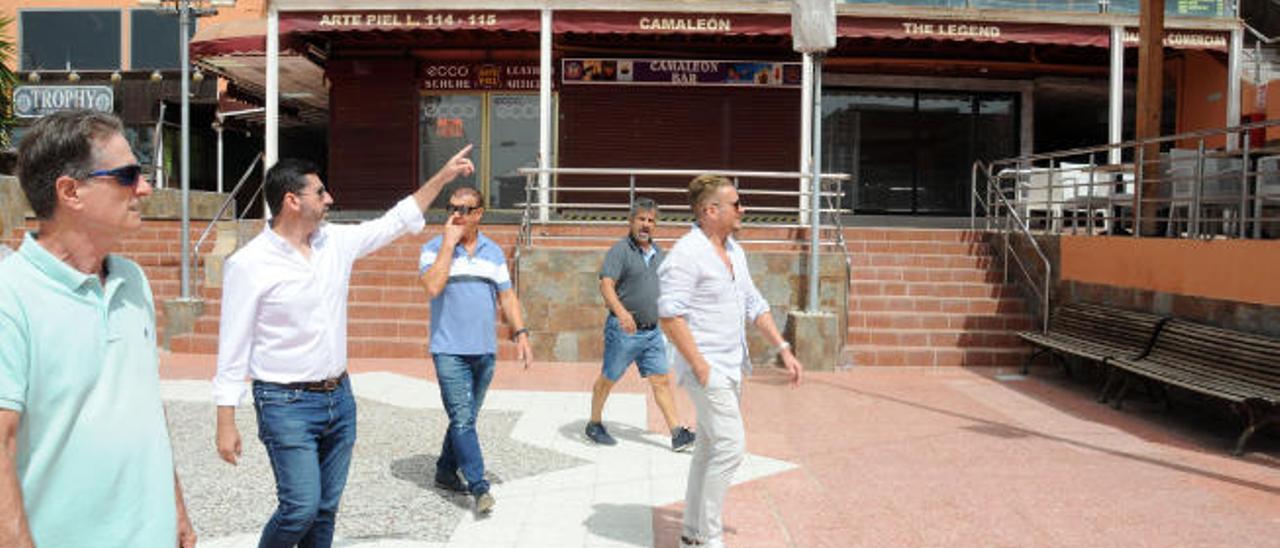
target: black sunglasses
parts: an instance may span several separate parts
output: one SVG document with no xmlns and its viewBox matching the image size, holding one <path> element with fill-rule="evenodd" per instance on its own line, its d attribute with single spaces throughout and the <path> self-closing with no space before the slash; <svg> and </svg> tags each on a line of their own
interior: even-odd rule
<svg viewBox="0 0 1280 548">
<path fill-rule="evenodd" d="M 119 185 L 128 187 L 136 185 L 141 176 L 143 170 L 142 166 L 135 164 L 130 164 L 123 166 L 111 169 L 98 170 L 89 172 L 86 178 L 102 177 L 106 176 L 113 177 Z"/>
<path fill-rule="evenodd" d="M 447 204 L 447 210 L 450 214 L 457 213 L 464 216 L 469 214 L 471 212 L 477 210 L 482 209 L 482 206 L 459 205 L 451 204 Z"/>
<path fill-rule="evenodd" d="M 742 204 L 741 199 L 735 201 L 726 203 L 722 202 L 717 202 L 716 205 L 727 205 L 735 209 L 740 209 L 746 207 Z"/>
</svg>

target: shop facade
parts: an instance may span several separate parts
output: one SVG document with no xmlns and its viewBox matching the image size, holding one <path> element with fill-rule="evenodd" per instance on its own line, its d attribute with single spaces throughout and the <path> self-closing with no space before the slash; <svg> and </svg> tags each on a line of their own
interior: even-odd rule
<svg viewBox="0 0 1280 548">
<path fill-rule="evenodd" d="M 327 9 L 277 1 L 282 66 L 311 63 L 321 84 L 292 83 L 327 95 L 328 177 L 344 208 L 382 209 L 421 181 L 462 145 L 475 144 L 476 175 L 458 183 L 479 187 L 494 209 L 511 209 L 525 200 L 525 178 L 515 171 L 522 167 L 683 169 L 793 171 L 801 169 L 801 63 L 790 42 L 790 19 L 785 5 L 743 6 L 716 2 L 692 3 L 650 2 L 652 9 L 629 11 L 566 9 L 456 9 Z M 1106 142 L 1116 128 L 1107 112 L 1117 103 L 1110 77 L 1117 71 L 1112 44 L 1121 35 L 1121 82 L 1136 72 L 1136 17 L 1131 15 L 893 7 L 840 4 L 837 46 L 824 60 L 822 157 L 825 171 L 853 174 L 844 205 L 860 213 L 955 216 L 967 214 L 970 171 L 974 160 L 1003 158 L 1040 150 L 1038 142 Z M 1238 20 L 1221 17 L 1169 18 L 1165 41 L 1168 58 L 1188 51 L 1228 65 Z M 211 70 L 265 94 L 264 81 L 254 87 L 251 60 L 265 58 L 262 37 L 198 38 L 192 52 Z M 626 185 L 624 177 L 563 177 L 544 182 L 551 192 L 571 186 Z M 549 129 L 542 126 L 541 76 L 550 67 Z M 1068 106 L 1088 95 L 1103 112 L 1071 112 Z M 280 99 L 288 109 L 291 81 L 283 77 Z M 1073 124 L 1062 117 L 1089 117 L 1089 123 Z M 794 190 L 795 180 L 768 183 Z M 1167 78 L 1176 97 L 1179 78 Z M 574 197 L 590 203 L 605 197 Z"/>
</svg>

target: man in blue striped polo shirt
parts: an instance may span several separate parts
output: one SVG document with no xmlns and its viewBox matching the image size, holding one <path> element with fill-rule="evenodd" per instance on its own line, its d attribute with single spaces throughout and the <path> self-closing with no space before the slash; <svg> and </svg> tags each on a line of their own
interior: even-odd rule
<svg viewBox="0 0 1280 548">
<path fill-rule="evenodd" d="M 434 238 L 423 246 L 419 264 L 420 280 L 431 300 L 430 347 L 443 403 L 450 422 L 437 463 L 435 482 L 441 488 L 457 492 L 468 492 L 474 497 L 476 514 L 488 514 L 495 504 L 488 483 L 484 478 L 484 463 L 475 426 L 477 417 L 493 374 L 497 348 L 495 319 L 499 305 L 512 330 L 519 358 L 526 369 L 530 366 L 532 357 L 519 303 L 511 282 L 503 249 L 478 231 L 484 208 L 481 194 L 473 188 L 464 186 L 456 189 L 450 197 L 448 205 L 449 216 L 442 235 Z M 465 486 L 458 476 L 459 470 L 465 480 Z"/>
</svg>

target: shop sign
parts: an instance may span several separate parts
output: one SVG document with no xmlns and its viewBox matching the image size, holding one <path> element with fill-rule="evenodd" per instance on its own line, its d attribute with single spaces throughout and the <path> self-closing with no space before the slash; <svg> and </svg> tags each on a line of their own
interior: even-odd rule
<svg viewBox="0 0 1280 548">
<path fill-rule="evenodd" d="M 112 113 L 114 104 L 113 90 L 107 86 L 21 86 L 14 89 L 13 96 L 14 116 L 25 118 L 38 118 L 55 112 L 78 109 L 87 109 Z"/>
<path fill-rule="evenodd" d="M 1180 30 L 1172 30 L 1166 29 L 1163 38 L 1163 47 L 1182 49 L 1211 49 L 1224 50 L 1228 49 L 1228 34 L 1223 32 Z M 1138 29 L 1125 29 L 1124 40 L 1126 46 L 1137 46 L 1140 42 L 1140 35 Z"/>
<path fill-rule="evenodd" d="M 534 62 L 522 63 L 455 63 L 444 62 L 425 64 L 420 70 L 418 89 L 425 91 L 535 91 L 539 89 L 540 79 L 540 72 L 538 64 Z"/>
<path fill-rule="evenodd" d="M 789 62 L 650 59 L 562 59 L 563 83 L 568 84 L 661 85 L 706 86 L 781 87 L 799 87 L 801 83 L 801 64 Z"/>
<path fill-rule="evenodd" d="M 669 34 L 758 35 L 790 35 L 790 16 L 779 14 L 656 12 L 598 11 L 579 11 L 570 10 L 555 12 L 553 24 L 555 33 Z"/>
<path fill-rule="evenodd" d="M 535 32 L 539 29 L 538 11 L 482 11 L 460 10 L 360 10 L 356 11 L 328 11 L 288 12 L 281 15 L 281 32 L 321 32 L 367 30 L 497 30 Z"/>
<path fill-rule="evenodd" d="M 1106 48 L 1110 47 L 1110 31 L 1108 27 L 1097 26 L 1007 22 L 945 21 L 922 19 L 846 18 L 838 19 L 838 33 L 840 37 L 906 39 L 930 39 L 997 43 L 1062 44 Z M 1203 30 L 1165 29 L 1164 47 L 1184 49 L 1227 49 L 1228 34 L 1219 31 Z M 1138 44 L 1138 35 L 1135 29 L 1126 29 L 1124 40 L 1130 46 Z"/>
</svg>

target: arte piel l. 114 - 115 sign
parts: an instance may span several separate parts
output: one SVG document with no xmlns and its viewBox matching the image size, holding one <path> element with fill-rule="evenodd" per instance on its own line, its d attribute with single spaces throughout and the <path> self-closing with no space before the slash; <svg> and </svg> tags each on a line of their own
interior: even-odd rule
<svg viewBox="0 0 1280 548">
<path fill-rule="evenodd" d="M 13 104 L 16 117 L 37 118 L 56 112 L 77 109 L 87 109 L 112 113 L 114 102 L 113 90 L 107 86 L 21 86 L 14 89 Z"/>
</svg>

